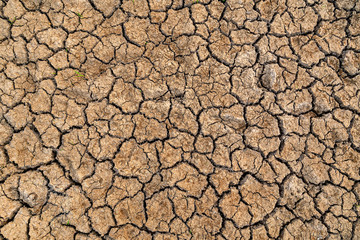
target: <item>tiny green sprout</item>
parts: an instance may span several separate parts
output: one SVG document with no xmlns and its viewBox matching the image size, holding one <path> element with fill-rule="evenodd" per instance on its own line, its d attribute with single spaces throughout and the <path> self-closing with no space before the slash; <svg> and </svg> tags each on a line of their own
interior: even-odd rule
<svg viewBox="0 0 360 240">
<path fill-rule="evenodd" d="M 77 12 L 75 13 L 79 18 L 83 18 L 82 14 Z"/>
<path fill-rule="evenodd" d="M 70 51 L 66 48 L 65 47 L 66 52 L 68 52 Z"/>
<path fill-rule="evenodd" d="M 135 5 L 135 0 L 133 0 L 132 1 Z"/>
<path fill-rule="evenodd" d="M 192 236 L 192 232 L 189 228 L 189 232 Z"/>
<path fill-rule="evenodd" d="M 75 70 L 75 75 L 76 73 L 77 77 L 84 77 L 84 75 L 79 72 Z"/>
<path fill-rule="evenodd" d="M 8 19 L 9 22 L 12 26 L 14 24 L 17 19 L 16 17 L 12 20 Z"/>
<path fill-rule="evenodd" d="M 69 219 L 67 222 L 67 225 L 70 225 Z"/>
</svg>

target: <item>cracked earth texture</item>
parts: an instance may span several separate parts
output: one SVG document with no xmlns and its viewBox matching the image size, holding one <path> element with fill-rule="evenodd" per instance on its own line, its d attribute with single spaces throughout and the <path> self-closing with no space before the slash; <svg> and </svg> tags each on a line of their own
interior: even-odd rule
<svg viewBox="0 0 360 240">
<path fill-rule="evenodd" d="M 125 0 L 0 0 L 0 239 L 18 240 L 29 239 L 69 239 L 84 240 L 151 239 L 156 240 L 189 239 L 360 239 L 360 1 L 353 0 Z"/>
</svg>

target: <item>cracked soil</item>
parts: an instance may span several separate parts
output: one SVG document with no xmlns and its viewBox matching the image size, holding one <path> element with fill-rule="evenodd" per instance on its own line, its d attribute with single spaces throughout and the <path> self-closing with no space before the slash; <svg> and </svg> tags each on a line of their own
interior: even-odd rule
<svg viewBox="0 0 360 240">
<path fill-rule="evenodd" d="M 136 239 L 170 240 L 181 239 L 209 240 L 259 239 L 360 239 L 360 0 L 62 0 L 0 0 L 0 239 L 18 240 L 33 239 L 119 240 Z"/>
</svg>

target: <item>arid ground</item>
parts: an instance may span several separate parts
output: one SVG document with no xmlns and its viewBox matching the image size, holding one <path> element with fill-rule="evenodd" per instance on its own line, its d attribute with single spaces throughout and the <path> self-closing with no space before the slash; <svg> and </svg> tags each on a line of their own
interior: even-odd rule
<svg viewBox="0 0 360 240">
<path fill-rule="evenodd" d="M 268 239 L 345 239 L 360 240 L 360 0 L 58 0 L 0 0 L 0 239 L 19 240 L 69 240 L 110 240 L 145 239 L 162 240 L 185 239 L 203 240 Z"/>
</svg>

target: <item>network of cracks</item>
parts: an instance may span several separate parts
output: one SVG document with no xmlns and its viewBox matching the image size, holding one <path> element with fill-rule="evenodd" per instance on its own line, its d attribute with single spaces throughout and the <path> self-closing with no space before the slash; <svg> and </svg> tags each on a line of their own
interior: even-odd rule
<svg viewBox="0 0 360 240">
<path fill-rule="evenodd" d="M 156 240 L 175 239 L 220 239 L 360 239 L 360 0 L 58 0 L 0 0 L 0 239 L 60 239 L 93 240 L 152 239 Z"/>
</svg>

